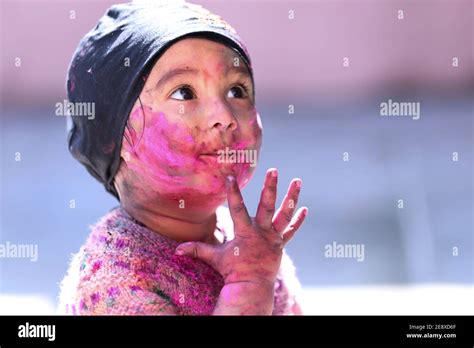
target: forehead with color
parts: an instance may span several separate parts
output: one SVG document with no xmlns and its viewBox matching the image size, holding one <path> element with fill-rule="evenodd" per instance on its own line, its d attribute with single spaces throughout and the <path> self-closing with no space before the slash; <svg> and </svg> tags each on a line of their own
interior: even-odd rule
<svg viewBox="0 0 474 348">
<path fill-rule="evenodd" d="M 185 72 L 188 73 L 202 73 L 206 75 L 223 75 L 229 73 L 236 73 L 250 77 L 249 71 L 245 63 L 237 52 L 225 45 L 211 40 L 200 38 L 187 38 L 179 41 L 172 45 L 159 59 L 153 68 L 150 74 L 151 80 L 157 81 L 162 80 L 167 74 L 172 77 L 173 73 L 178 74 Z"/>
</svg>

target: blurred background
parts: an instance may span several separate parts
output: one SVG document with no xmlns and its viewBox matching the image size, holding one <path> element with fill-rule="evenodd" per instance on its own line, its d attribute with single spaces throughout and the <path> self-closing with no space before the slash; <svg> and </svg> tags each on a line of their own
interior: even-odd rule
<svg viewBox="0 0 474 348">
<path fill-rule="evenodd" d="M 309 313 L 318 314 L 451 314 L 474 313 L 473 177 L 473 102 L 474 80 L 473 57 L 473 2 L 469 0 L 395 1 L 355 0 L 316 1 L 192 1 L 221 16 L 235 28 L 249 49 L 255 73 L 257 104 L 264 126 L 264 145 L 257 172 L 243 193 L 250 210 L 255 212 L 265 171 L 270 167 L 278 167 L 280 174 L 279 200 L 283 197 L 286 184 L 295 176 L 304 179 L 300 203 L 309 207 L 309 217 L 288 248 L 302 283 Z M 68 64 L 79 41 L 115 1 L 0 1 L 0 157 L 0 244 L 38 244 L 38 260 L 0 258 L 0 313 L 52 313 L 56 305 L 60 282 L 68 267 L 69 259 L 86 240 L 90 225 L 119 203 L 69 155 L 66 143 L 66 119 L 55 115 L 55 104 L 65 99 L 65 81 Z M 380 104 L 389 100 L 397 102 L 415 102 L 420 104 L 420 118 L 380 116 Z M 364 260 L 325 257 L 325 247 L 333 243 L 364 245 Z"/>
</svg>

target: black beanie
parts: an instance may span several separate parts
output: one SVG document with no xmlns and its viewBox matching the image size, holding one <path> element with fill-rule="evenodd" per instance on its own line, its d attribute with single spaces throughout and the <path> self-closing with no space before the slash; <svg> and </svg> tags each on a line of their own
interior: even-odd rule
<svg viewBox="0 0 474 348">
<path fill-rule="evenodd" d="M 69 67 L 67 81 L 67 95 L 70 103 L 93 103 L 94 116 L 88 118 L 83 115 L 68 115 L 68 144 L 71 154 L 98 180 L 103 183 L 107 191 L 119 199 L 113 181 L 120 164 L 120 153 L 123 135 L 129 114 L 145 83 L 147 74 L 165 50 L 178 40 L 191 36 L 202 37 L 222 43 L 235 50 L 245 62 L 253 80 L 253 74 L 248 52 L 234 29 L 218 16 L 214 15 L 199 5 L 191 4 L 184 1 L 173 1 L 141 2 L 113 5 L 99 21 L 96 27 L 81 40 Z"/>
</svg>

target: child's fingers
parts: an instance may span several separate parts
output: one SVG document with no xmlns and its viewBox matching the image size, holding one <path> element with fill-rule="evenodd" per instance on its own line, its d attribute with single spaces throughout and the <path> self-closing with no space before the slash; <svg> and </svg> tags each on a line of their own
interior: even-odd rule
<svg viewBox="0 0 474 348">
<path fill-rule="evenodd" d="M 176 248 L 175 253 L 177 255 L 185 255 L 193 257 L 201 260 L 205 262 L 214 267 L 215 265 L 215 258 L 217 250 L 215 246 L 206 243 L 198 242 L 188 242 L 181 244 Z"/>
<path fill-rule="evenodd" d="M 277 170 L 273 168 L 267 171 L 264 184 L 261 195 L 259 204 L 257 209 L 256 218 L 256 222 L 262 229 L 266 230 L 270 230 L 272 225 L 272 221 L 275 211 L 275 204 L 277 196 Z"/>
<path fill-rule="evenodd" d="M 273 225 L 276 231 L 282 233 L 286 228 L 291 221 L 293 217 L 294 212 L 296 208 L 301 187 L 301 179 L 293 179 L 289 186 L 287 193 L 283 200 L 282 204 L 276 213 L 273 221 Z"/>
<path fill-rule="evenodd" d="M 227 195 L 228 203 L 230 214 L 234 223 L 235 227 L 235 233 L 238 234 L 240 227 L 247 226 L 251 225 L 251 219 L 249 215 L 245 205 L 239 188 L 236 179 L 232 176 L 227 176 Z"/>
<path fill-rule="evenodd" d="M 283 234 L 283 238 L 284 244 L 288 243 L 293 237 L 304 221 L 306 216 L 307 216 L 308 208 L 304 207 L 298 210 L 287 229 L 285 230 Z"/>
</svg>

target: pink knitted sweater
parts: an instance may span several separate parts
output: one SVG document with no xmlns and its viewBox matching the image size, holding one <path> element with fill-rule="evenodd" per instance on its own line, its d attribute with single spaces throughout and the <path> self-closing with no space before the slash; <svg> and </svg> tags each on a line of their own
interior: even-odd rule
<svg viewBox="0 0 474 348">
<path fill-rule="evenodd" d="M 93 227 L 87 241 L 73 257 L 67 275 L 62 280 L 58 314 L 87 315 L 206 315 L 212 314 L 221 289 L 224 285 L 222 277 L 210 266 L 202 261 L 186 256 L 176 256 L 173 251 L 180 243 L 152 231 L 135 220 L 124 210 L 119 207 L 112 210 Z M 293 264 L 285 252 L 275 286 L 274 315 L 302 314 L 297 298 L 300 287 Z M 228 240 L 233 238 L 232 222 L 226 208 L 220 207 L 217 212 L 217 226 Z"/>
</svg>

